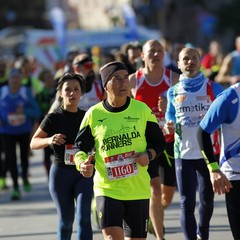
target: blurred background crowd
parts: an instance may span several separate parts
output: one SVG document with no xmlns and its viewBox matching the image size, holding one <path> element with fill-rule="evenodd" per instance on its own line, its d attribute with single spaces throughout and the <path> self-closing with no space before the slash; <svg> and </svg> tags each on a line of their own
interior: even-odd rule
<svg viewBox="0 0 240 240">
<path fill-rule="evenodd" d="M 111 48 L 117 48 L 122 44 L 131 41 L 138 41 L 142 43 L 148 39 L 164 36 L 168 37 L 172 43 L 192 43 L 207 52 L 209 43 L 213 38 L 219 40 L 223 48 L 225 54 L 233 48 L 234 40 L 239 30 L 240 18 L 238 12 L 240 5 L 239 1 L 235 0 L 184 0 L 180 1 L 176 0 L 109 0 L 105 1 L 97 0 L 40 0 L 32 1 L 24 0 L 18 1 L 10 0 L 0 2 L 1 10 L 0 15 L 1 19 L 0 26 L 0 52 L 1 56 L 18 55 L 22 54 L 38 58 L 41 63 L 48 66 L 53 64 L 53 61 L 58 61 L 63 59 L 69 49 L 78 47 L 85 51 L 89 51 L 91 47 L 96 46 L 103 48 L 104 52 L 108 52 Z"/>
<path fill-rule="evenodd" d="M 224 59 L 231 51 L 240 54 L 240 39 L 238 33 L 240 22 L 238 11 L 240 2 L 236 0 L 181 0 L 109 0 L 105 1 L 97 0 L 37 0 L 33 1 L 23 0 L 19 1 L 9 0 L 0 2 L 1 11 L 0 34 L 0 98 L 4 96 L 4 87 L 11 84 L 18 88 L 12 91 L 18 91 L 23 85 L 30 90 L 30 98 L 23 97 L 23 101 L 31 101 L 33 111 L 24 117 L 30 118 L 31 126 L 27 132 L 27 139 L 31 136 L 39 122 L 48 111 L 55 97 L 56 88 L 56 82 L 63 73 L 71 69 L 75 57 L 82 54 L 82 58 L 77 63 L 82 66 L 82 71 L 94 72 L 96 81 L 100 80 L 98 73 L 101 66 L 108 62 L 115 60 L 124 62 L 131 74 L 144 65 L 141 58 L 142 46 L 148 39 L 158 39 L 165 48 L 165 66 L 179 73 L 177 65 L 178 54 L 182 48 L 190 46 L 196 47 L 200 52 L 202 60 L 201 68 L 204 74 L 212 80 L 221 79 L 217 81 L 228 86 L 230 81 L 221 82 L 222 76 L 219 77 L 219 71 L 223 65 L 226 71 L 222 71 L 224 75 L 231 74 L 240 75 L 240 73 L 231 73 L 228 65 L 224 63 Z M 5 161 L 0 161 L 0 186 L 3 190 L 7 188 L 6 181 L 7 169 L 4 165 Z M 28 160 L 22 161 L 24 190 L 31 191 L 31 185 L 27 178 Z M 15 119 L 12 113 L 11 119 L 13 125 L 20 124 L 23 119 Z M 5 158 L 2 145 L 6 138 L 1 141 L 1 159 Z M 49 170 L 49 161 L 44 161 L 47 174 Z M 28 146 L 29 142 L 23 141 L 24 147 Z M 237 66 L 233 67 L 240 70 L 240 60 Z M 84 54 L 88 54 L 86 62 Z M 14 133 L 17 137 L 21 132 Z M 18 141 L 22 142 L 22 139 L 14 139 Z M 13 171 L 17 172 L 16 165 Z M 21 156 L 24 160 L 27 156 Z M 35 100 L 37 106 L 33 105 Z M 18 185 L 17 180 L 14 185 Z"/>
</svg>

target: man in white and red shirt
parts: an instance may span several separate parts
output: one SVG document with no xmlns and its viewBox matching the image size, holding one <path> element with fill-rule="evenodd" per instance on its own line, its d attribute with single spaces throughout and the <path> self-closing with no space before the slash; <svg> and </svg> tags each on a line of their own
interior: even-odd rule
<svg viewBox="0 0 240 240">
<path fill-rule="evenodd" d="M 168 89 L 178 81 L 179 75 L 164 67 L 163 61 L 164 55 L 164 49 L 161 43 L 156 40 L 149 40 L 143 45 L 142 59 L 145 67 L 141 68 L 129 77 L 130 82 L 131 96 L 138 100 L 146 103 L 150 107 L 157 118 L 160 126 L 162 128 L 165 122 L 166 98 L 166 93 Z M 174 135 L 165 135 L 165 139 L 167 143 L 167 147 L 166 149 L 159 159 L 151 162 L 148 169 L 151 179 L 152 196 L 150 202 L 150 216 L 156 237 L 159 239 L 163 239 L 163 208 L 166 208 L 171 202 L 174 194 L 176 182 L 173 152 L 173 147 Z M 160 165 L 160 171 L 158 170 Z"/>
<path fill-rule="evenodd" d="M 81 100 L 78 105 L 79 109 L 87 111 L 90 107 L 94 105 L 103 100 L 104 96 L 104 91 L 102 86 L 101 81 L 96 79 L 96 75 L 93 69 L 93 62 L 91 56 L 85 53 L 81 53 L 77 55 L 73 58 L 72 64 L 72 68 L 74 73 L 83 76 L 85 84 L 85 92 L 81 99 Z M 60 99 L 57 93 L 55 99 L 55 100 L 51 107 L 49 111 L 49 113 L 56 111 L 61 104 L 61 97 Z"/>
<path fill-rule="evenodd" d="M 75 57 L 72 64 L 74 72 L 83 76 L 85 81 L 85 92 L 79 103 L 78 107 L 81 109 L 86 111 L 92 106 L 103 100 L 103 88 L 101 84 L 101 82 L 96 79 L 96 75 L 94 72 L 93 67 L 93 63 L 92 59 L 88 54 L 82 53 Z"/>
</svg>

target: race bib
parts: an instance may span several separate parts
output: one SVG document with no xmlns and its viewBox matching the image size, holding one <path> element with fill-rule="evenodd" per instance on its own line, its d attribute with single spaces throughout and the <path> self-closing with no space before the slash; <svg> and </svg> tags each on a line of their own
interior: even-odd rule
<svg viewBox="0 0 240 240">
<path fill-rule="evenodd" d="M 129 152 L 116 155 L 105 158 L 105 168 L 106 166 L 107 175 L 109 180 L 114 180 L 123 178 L 127 178 L 138 174 L 138 169 L 137 164 L 132 157 L 134 153 L 134 151 L 130 152 Z"/>
<path fill-rule="evenodd" d="M 9 125 L 14 126 L 16 127 L 24 124 L 26 120 L 26 116 L 23 114 L 19 114 L 11 113 L 9 114 L 8 115 L 8 121 Z"/>
<path fill-rule="evenodd" d="M 75 165 L 74 160 L 74 156 L 76 152 L 76 149 L 72 148 L 75 146 L 72 144 L 68 144 L 66 145 L 65 146 L 64 161 L 65 164 L 68 165 Z"/>
</svg>

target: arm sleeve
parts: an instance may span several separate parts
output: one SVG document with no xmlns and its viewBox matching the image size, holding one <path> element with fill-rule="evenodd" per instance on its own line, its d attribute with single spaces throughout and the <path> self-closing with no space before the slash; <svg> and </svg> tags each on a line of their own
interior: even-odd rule
<svg viewBox="0 0 240 240">
<path fill-rule="evenodd" d="M 75 148 L 77 152 L 76 153 L 74 156 L 74 160 L 77 170 L 80 171 L 80 163 L 84 162 L 87 158 L 88 156 L 88 152 L 92 151 L 92 150 L 94 147 L 94 138 L 91 133 L 91 130 L 89 125 L 88 125 L 84 127 L 79 131 L 75 140 L 74 148 Z"/>
<path fill-rule="evenodd" d="M 167 92 L 167 107 L 166 111 L 165 116 L 166 121 L 172 120 L 175 124 L 176 123 L 175 112 L 175 108 L 173 104 L 173 102 L 174 96 L 173 98 L 174 87 L 171 87 Z"/>
<path fill-rule="evenodd" d="M 215 170 L 219 168 L 214 156 L 210 135 L 223 123 L 229 123 L 233 122 L 236 117 L 238 108 L 238 97 L 235 91 L 231 89 L 227 89 L 217 97 L 211 105 L 207 113 L 202 120 L 199 125 L 197 133 L 197 137 L 200 149 L 207 164 L 210 170 Z"/>
<path fill-rule="evenodd" d="M 93 148 L 95 143 L 94 141 L 94 137 L 92 136 L 90 126 L 88 125 L 85 127 L 84 127 L 79 131 L 75 140 L 75 143 L 74 148 L 79 151 L 84 151 L 86 153 L 90 152 Z"/>
<path fill-rule="evenodd" d="M 166 143 L 162 132 L 158 124 L 154 122 L 147 122 L 146 132 L 147 148 L 152 148 L 154 149 L 156 153 L 156 157 L 159 157 L 165 149 L 166 147 Z"/>
<path fill-rule="evenodd" d="M 207 164 L 210 164 L 216 162 L 214 155 L 212 144 L 211 138 L 210 134 L 206 132 L 199 126 L 197 132 L 197 137 L 200 149 Z"/>
</svg>

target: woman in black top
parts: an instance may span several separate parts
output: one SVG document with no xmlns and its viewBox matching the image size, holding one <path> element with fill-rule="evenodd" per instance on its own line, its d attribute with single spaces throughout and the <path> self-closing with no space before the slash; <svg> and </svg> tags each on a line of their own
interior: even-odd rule
<svg viewBox="0 0 240 240">
<path fill-rule="evenodd" d="M 93 191 L 93 183 L 92 178 L 85 178 L 77 171 L 73 161 L 74 152 L 73 145 L 81 122 L 85 113 L 85 111 L 78 109 L 78 104 L 80 99 L 84 92 L 84 80 L 80 75 L 67 73 L 60 78 L 58 83 L 57 90 L 62 98 L 62 106 L 55 112 L 50 114 L 45 117 L 36 131 L 31 141 L 30 145 L 32 149 L 41 149 L 49 146 L 53 146 L 54 156 L 54 162 L 51 166 L 49 180 L 49 188 L 51 196 L 55 204 L 58 214 L 59 219 L 58 234 L 58 239 L 65 240 L 71 239 L 72 231 L 72 226 L 74 221 L 75 209 L 75 201 L 76 199 L 77 231 L 77 240 L 92 240 L 91 213 L 91 203 Z"/>
</svg>

